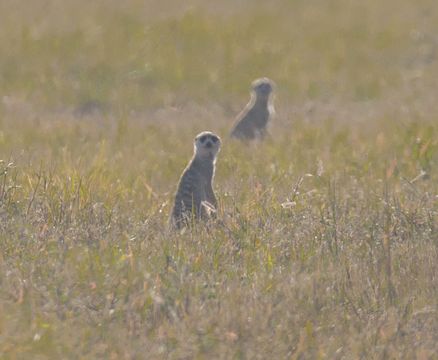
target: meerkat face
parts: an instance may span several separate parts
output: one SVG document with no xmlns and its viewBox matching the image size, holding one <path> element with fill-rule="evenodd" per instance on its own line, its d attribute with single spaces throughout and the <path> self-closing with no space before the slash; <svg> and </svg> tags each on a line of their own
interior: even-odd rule
<svg viewBox="0 0 438 360">
<path fill-rule="evenodd" d="M 268 97 L 274 89 L 274 85 L 273 81 L 267 78 L 259 78 L 261 79 L 256 79 L 252 84 L 252 88 L 255 93 L 257 97 Z"/>
<path fill-rule="evenodd" d="M 216 157 L 217 153 L 220 151 L 221 141 L 218 136 L 211 132 L 206 131 L 197 135 L 194 142 L 195 152 L 196 156 L 204 158 L 208 158 L 212 160 Z"/>
</svg>

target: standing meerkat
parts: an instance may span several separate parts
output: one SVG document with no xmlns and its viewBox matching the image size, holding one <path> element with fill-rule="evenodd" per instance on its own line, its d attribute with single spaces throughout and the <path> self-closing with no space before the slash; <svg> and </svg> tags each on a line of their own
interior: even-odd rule
<svg viewBox="0 0 438 360">
<path fill-rule="evenodd" d="M 171 225 L 177 228 L 190 224 L 192 219 L 208 219 L 212 213 L 215 213 L 217 208 L 217 201 L 213 191 L 212 185 L 215 171 L 215 166 L 216 158 L 221 146 L 221 142 L 220 137 L 209 131 L 204 131 L 197 135 L 194 140 L 194 155 L 180 178 L 171 217 Z"/>
<path fill-rule="evenodd" d="M 267 78 L 261 78 L 253 81 L 252 86 L 251 98 L 249 102 L 243 110 L 237 117 L 236 123 L 230 134 L 231 137 L 242 140 L 246 140 L 263 139 L 267 133 L 267 126 L 275 111 L 274 110 L 272 98 L 272 93 L 275 85 L 273 81 Z"/>
</svg>

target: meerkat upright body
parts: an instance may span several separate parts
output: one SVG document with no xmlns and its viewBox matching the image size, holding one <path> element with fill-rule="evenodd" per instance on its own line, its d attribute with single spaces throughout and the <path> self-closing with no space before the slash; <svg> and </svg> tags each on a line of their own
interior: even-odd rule
<svg viewBox="0 0 438 360">
<path fill-rule="evenodd" d="M 190 223 L 194 219 L 208 219 L 211 212 L 215 212 L 217 208 L 217 201 L 213 191 L 212 185 L 215 171 L 215 164 L 217 155 L 220 150 L 221 142 L 220 138 L 216 135 L 210 132 L 205 131 L 197 135 L 194 141 L 194 154 L 188 165 L 185 169 L 180 179 L 171 216 L 171 224 L 175 227 L 179 228 Z"/>
<path fill-rule="evenodd" d="M 275 84 L 268 78 L 260 78 L 252 82 L 252 91 L 250 101 L 241 113 L 237 117 L 236 123 L 231 132 L 230 137 L 242 140 L 246 140 L 263 139 L 267 133 L 267 127 L 270 120 L 274 113 L 274 110 L 272 102 L 272 92 Z"/>
</svg>

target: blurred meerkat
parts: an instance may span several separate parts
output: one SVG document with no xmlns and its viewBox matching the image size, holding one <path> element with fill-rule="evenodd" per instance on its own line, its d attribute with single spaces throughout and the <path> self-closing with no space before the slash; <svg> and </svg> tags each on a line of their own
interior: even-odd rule
<svg viewBox="0 0 438 360">
<path fill-rule="evenodd" d="M 171 226 L 178 228 L 190 224 L 193 219 L 208 219 L 215 214 L 217 207 L 217 201 L 213 191 L 212 185 L 215 171 L 215 164 L 218 152 L 220 151 L 221 143 L 220 137 L 209 131 L 204 131 L 197 135 L 194 140 L 194 154 L 191 160 L 185 169 L 179 181 L 174 204 L 171 216 Z"/>
<path fill-rule="evenodd" d="M 251 98 L 249 102 L 243 110 L 237 117 L 236 122 L 231 132 L 230 136 L 237 139 L 246 140 L 263 139 L 267 133 L 267 126 L 275 111 L 273 106 L 272 93 L 275 86 L 274 82 L 267 78 L 262 78 L 252 81 L 252 87 Z"/>
</svg>

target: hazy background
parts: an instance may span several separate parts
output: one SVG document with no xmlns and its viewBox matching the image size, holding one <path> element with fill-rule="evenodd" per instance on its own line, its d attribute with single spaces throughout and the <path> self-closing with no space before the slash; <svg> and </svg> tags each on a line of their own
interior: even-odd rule
<svg viewBox="0 0 438 360">
<path fill-rule="evenodd" d="M 279 92 L 285 104 L 300 104 L 306 100 L 335 101 L 371 101 L 389 97 L 402 100 L 433 93 L 437 68 L 438 41 L 437 37 L 438 11 L 433 0 L 385 2 L 371 0 L 363 2 L 341 0 L 319 1 L 223 1 L 217 4 L 198 1 L 177 2 L 166 0 L 160 2 L 148 1 L 34 1 L 30 4 L 24 1 L 3 0 L 0 5 L 1 29 L 0 91 L 5 96 L 11 96 L 36 106 L 50 109 L 75 108 L 92 101 L 115 111 L 141 110 L 166 106 L 178 106 L 189 103 L 217 103 L 224 106 L 241 102 L 246 97 L 250 80 L 267 75 L 278 83 Z"/>
</svg>

